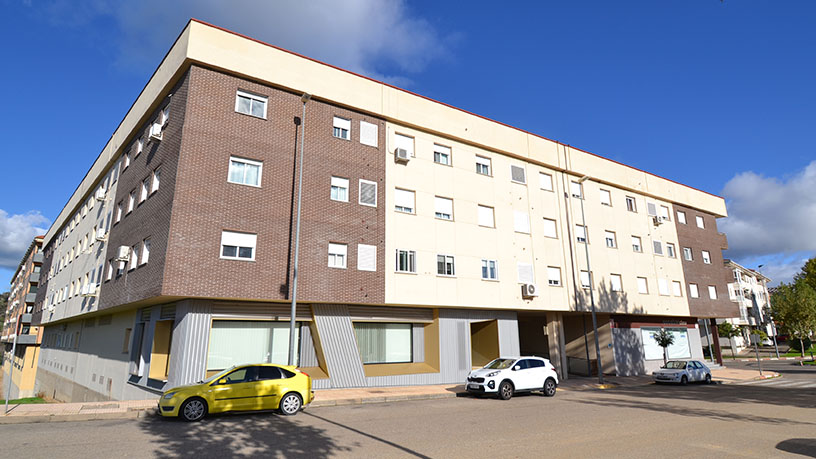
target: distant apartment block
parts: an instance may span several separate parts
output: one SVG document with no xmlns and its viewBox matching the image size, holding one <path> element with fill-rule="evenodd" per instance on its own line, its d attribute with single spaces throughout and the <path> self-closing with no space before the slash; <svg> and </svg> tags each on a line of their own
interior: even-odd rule
<svg viewBox="0 0 816 459">
<path fill-rule="evenodd" d="M 732 260 L 726 259 L 725 264 L 729 274 L 728 283 L 729 300 L 738 305 L 739 311 L 739 316 L 720 320 L 729 322 L 735 327 L 741 327 L 742 334 L 734 339 L 734 344 L 738 350 L 751 345 L 749 333 L 755 329 L 761 330 L 769 337 L 773 336 L 775 331 L 770 319 L 770 296 L 767 284 L 772 280 L 757 271 L 742 266 Z M 727 340 L 721 339 L 721 345 L 727 345 Z"/>
</svg>

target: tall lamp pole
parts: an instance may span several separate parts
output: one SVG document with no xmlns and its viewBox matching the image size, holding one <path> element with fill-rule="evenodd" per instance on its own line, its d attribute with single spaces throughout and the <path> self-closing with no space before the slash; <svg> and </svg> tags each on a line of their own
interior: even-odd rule
<svg viewBox="0 0 816 459">
<path fill-rule="evenodd" d="M 298 268 L 299 244 L 299 240 L 301 221 L 302 186 L 303 170 L 304 145 L 305 141 L 305 126 L 306 104 L 311 98 L 310 94 L 304 93 L 301 98 L 302 103 L 301 134 L 301 149 L 299 158 L 298 175 L 298 182 L 295 241 L 294 246 L 293 277 L 292 297 L 290 315 L 288 365 L 295 365 L 295 332 L 296 316 L 297 294 Z"/>
<path fill-rule="evenodd" d="M 596 355 L 598 375 L 598 380 L 599 384 L 604 384 L 601 359 L 595 306 L 591 272 L 590 257 L 588 243 L 588 232 L 585 218 L 584 203 L 584 199 L 585 195 L 583 187 L 583 183 L 591 177 L 583 176 L 578 181 L 581 186 L 581 197 L 580 201 L 581 205 L 582 221 L 584 228 L 585 235 L 584 242 L 589 282 L 589 289 L 591 309 L 591 313 L 594 336 L 594 340 Z"/>
</svg>

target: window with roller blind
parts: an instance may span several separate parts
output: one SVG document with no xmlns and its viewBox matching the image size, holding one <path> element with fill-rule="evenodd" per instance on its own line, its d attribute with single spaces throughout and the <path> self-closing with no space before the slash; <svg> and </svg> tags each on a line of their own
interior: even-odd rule
<svg viewBox="0 0 816 459">
<path fill-rule="evenodd" d="M 399 212 L 413 214 L 415 213 L 415 192 L 413 191 L 395 188 L 395 210 Z"/>
<path fill-rule="evenodd" d="M 376 271 L 377 255 L 377 246 L 373 245 L 358 244 L 357 249 L 357 269 L 360 271 Z"/>
<path fill-rule="evenodd" d="M 351 120 L 335 116 L 333 119 L 333 135 L 334 137 L 346 140 L 350 140 Z"/>
<path fill-rule="evenodd" d="M 405 149 L 408 153 L 409 157 L 414 157 L 414 138 L 412 137 L 400 134 L 395 134 L 395 145 L 396 149 Z"/>
<path fill-rule="evenodd" d="M 478 213 L 478 225 L 484 227 L 495 228 L 494 212 L 494 208 L 489 206 L 477 205 Z"/>
<path fill-rule="evenodd" d="M 436 196 L 435 199 L 435 218 L 444 220 L 453 221 L 453 199 Z"/>
<path fill-rule="evenodd" d="M 451 159 L 451 148 L 449 147 L 437 144 L 434 144 L 434 162 L 438 164 L 450 166 L 452 164 Z"/>
<path fill-rule="evenodd" d="M 363 205 L 373 207 L 377 207 L 377 183 L 369 180 L 359 179 L 359 197 L 358 201 L 360 205 Z"/>
<path fill-rule="evenodd" d="M 516 232 L 528 234 L 530 233 L 530 227 L 529 216 L 526 212 L 514 211 L 514 231 Z"/>
<path fill-rule="evenodd" d="M 364 121 L 360 121 L 360 143 L 367 146 L 378 147 L 378 124 L 369 123 Z"/>
</svg>

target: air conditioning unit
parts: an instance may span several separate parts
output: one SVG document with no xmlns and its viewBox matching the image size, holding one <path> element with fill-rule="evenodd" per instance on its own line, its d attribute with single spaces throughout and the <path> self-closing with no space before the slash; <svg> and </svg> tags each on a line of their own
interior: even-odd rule
<svg viewBox="0 0 816 459">
<path fill-rule="evenodd" d="M 657 216 L 654 216 L 652 217 L 653 223 L 656 227 L 657 226 L 661 225 L 663 222 L 661 218 Z"/>
<path fill-rule="evenodd" d="M 149 138 L 152 140 L 161 141 L 162 139 L 162 127 L 163 127 L 161 123 L 153 123 L 150 128 L 149 133 Z"/>
<path fill-rule="evenodd" d="M 80 290 L 80 295 L 82 296 L 86 296 L 88 292 L 89 288 L 89 286 L 90 285 L 86 284 L 82 286 Z"/>
<path fill-rule="evenodd" d="M 125 262 L 129 261 L 130 255 L 130 247 L 126 246 L 120 246 L 117 250 L 117 255 L 115 259 L 117 261 L 121 261 Z"/>
<path fill-rule="evenodd" d="M 537 286 L 534 284 L 524 284 L 521 286 L 522 290 L 522 297 L 526 298 L 530 298 L 537 297 L 538 295 L 537 290 Z"/>
<path fill-rule="evenodd" d="M 107 234 L 104 228 L 98 228 L 96 233 L 95 238 L 98 241 L 107 241 Z"/>
<path fill-rule="evenodd" d="M 95 199 L 98 201 L 102 201 L 102 202 L 106 201 L 106 197 L 107 193 L 105 189 L 103 188 L 98 188 L 95 194 Z"/>
<path fill-rule="evenodd" d="M 96 297 L 97 295 L 98 285 L 96 284 L 88 284 L 88 285 L 82 287 L 81 296 L 84 297 Z"/>
<path fill-rule="evenodd" d="M 659 217 L 661 222 L 669 221 L 669 217 L 665 216 L 661 216 Z"/>
<path fill-rule="evenodd" d="M 55 310 L 55 305 L 51 305 L 46 308 L 48 312 L 54 312 Z"/>
<path fill-rule="evenodd" d="M 405 149 L 401 148 L 397 148 L 395 151 L 395 160 L 401 162 L 408 163 L 406 162 L 410 161 L 411 157 L 410 153 Z"/>
</svg>

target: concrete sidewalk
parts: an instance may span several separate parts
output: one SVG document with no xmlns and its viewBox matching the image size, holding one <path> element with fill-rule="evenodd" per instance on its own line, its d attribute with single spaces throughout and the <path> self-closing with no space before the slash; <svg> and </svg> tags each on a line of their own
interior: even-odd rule
<svg viewBox="0 0 816 459">
<path fill-rule="evenodd" d="M 99 402 L 30 404 L 10 405 L 10 412 L 0 416 L 0 424 L 80 421 L 91 420 L 136 418 L 154 415 L 157 399 L 147 400 Z M 310 408 L 417 400 L 452 398 L 467 394 L 463 385 L 428 385 L 424 386 L 411 386 L 317 390 Z M 604 376 L 605 384 L 599 385 L 596 378 L 577 377 L 573 376 L 559 384 L 558 391 L 581 391 L 628 387 L 652 384 L 652 378 L 648 376 L 621 377 L 613 376 Z M 711 371 L 714 379 L 726 383 L 758 379 L 758 371 L 722 368 Z M 777 373 L 765 372 L 766 376 L 772 373 L 777 378 Z"/>
<path fill-rule="evenodd" d="M 761 376 L 758 370 L 739 369 L 723 367 L 719 369 L 714 369 L 711 371 L 712 377 L 715 381 L 719 381 L 725 384 L 762 379 L 770 379 L 780 377 L 780 374 L 770 371 L 764 371 Z"/>
</svg>

